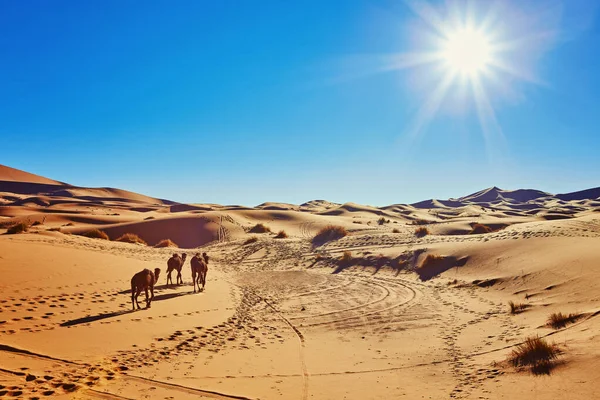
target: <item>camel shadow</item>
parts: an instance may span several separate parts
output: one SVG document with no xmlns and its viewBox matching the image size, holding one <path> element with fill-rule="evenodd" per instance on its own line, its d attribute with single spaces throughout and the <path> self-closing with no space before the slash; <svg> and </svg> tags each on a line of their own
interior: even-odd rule
<svg viewBox="0 0 600 400">
<path fill-rule="evenodd" d="M 67 327 L 81 324 L 88 323 L 119 316 L 124 315 L 135 312 L 134 310 L 121 310 L 119 311 L 99 314 L 94 316 L 88 316 L 71 320 L 66 321 L 60 324 L 61 327 Z"/>
<path fill-rule="evenodd" d="M 121 310 L 113 312 L 105 313 L 69 320 L 64 322 L 59 325 L 62 327 L 66 327 L 73 326 L 81 324 L 95 322 L 101 320 L 112 318 L 136 312 L 137 311 L 144 310 L 147 308 L 142 308 L 139 310 Z M 178 297 L 190 295 L 194 294 L 194 292 L 190 291 L 188 292 L 180 292 L 174 293 L 156 294 L 154 297 L 153 302 L 167 300 Z M 129 291 L 125 291 L 125 293 L 129 293 Z"/>
<path fill-rule="evenodd" d="M 192 286 L 192 285 L 188 283 L 183 283 L 185 284 L 177 285 L 169 285 L 165 284 L 159 285 L 155 285 L 154 288 L 156 290 L 174 290 L 178 288 L 188 286 Z M 117 294 L 129 294 L 131 293 L 131 289 L 127 289 L 117 292 Z"/>
</svg>

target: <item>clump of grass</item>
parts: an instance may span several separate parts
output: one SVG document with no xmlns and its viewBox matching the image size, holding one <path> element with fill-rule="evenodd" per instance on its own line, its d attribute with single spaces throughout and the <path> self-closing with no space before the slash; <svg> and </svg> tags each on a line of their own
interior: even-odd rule
<svg viewBox="0 0 600 400">
<path fill-rule="evenodd" d="M 379 225 L 383 225 L 387 223 L 388 223 L 392 222 L 388 219 L 387 220 L 383 217 L 382 217 L 380 218 L 379 218 L 377 222 Z"/>
<path fill-rule="evenodd" d="M 426 268 L 432 265 L 440 262 L 446 259 L 446 257 L 440 255 L 428 254 L 421 264 L 420 268 Z"/>
<path fill-rule="evenodd" d="M 522 312 L 528 308 L 529 306 L 528 304 L 518 303 L 512 302 L 514 301 L 509 301 L 508 305 L 509 305 L 511 315 L 512 314 L 517 314 Z"/>
<path fill-rule="evenodd" d="M 277 239 L 288 238 L 288 237 L 287 233 L 283 230 L 280 230 L 276 236 L 274 237 Z"/>
<path fill-rule="evenodd" d="M 524 343 L 518 345 L 516 349 L 513 350 L 508 360 L 514 367 L 530 367 L 534 374 L 549 373 L 550 370 L 554 361 L 558 357 L 559 351 L 558 347 L 554 344 L 550 344 L 543 339 L 536 336 L 527 338 Z"/>
<path fill-rule="evenodd" d="M 126 233 L 116 239 L 116 241 L 128 243 L 137 244 L 147 245 L 147 243 L 141 238 L 136 234 L 130 233 Z"/>
<path fill-rule="evenodd" d="M 256 225 L 252 227 L 249 231 L 251 233 L 266 233 L 271 232 L 270 228 L 267 226 L 261 223 L 257 223 Z"/>
<path fill-rule="evenodd" d="M 343 264 L 348 264 L 354 260 L 350 251 L 344 251 L 344 252 L 339 261 Z"/>
<path fill-rule="evenodd" d="M 400 233 L 400 230 L 396 228 L 395 227 L 392 231 L 392 233 Z"/>
<path fill-rule="evenodd" d="M 430 234 L 429 230 L 425 227 L 420 227 L 415 230 L 415 236 L 420 238 Z"/>
<path fill-rule="evenodd" d="M 476 223 L 472 225 L 472 230 L 468 233 L 471 234 L 482 234 L 494 232 L 492 228 L 486 225 L 478 223 Z"/>
<path fill-rule="evenodd" d="M 8 228 L 6 233 L 9 234 L 17 234 L 27 232 L 29 228 L 29 224 L 25 222 L 21 222 L 13 225 Z"/>
<path fill-rule="evenodd" d="M 178 248 L 179 246 L 171 240 L 169 239 L 164 239 L 160 241 L 153 247 L 159 248 L 163 248 L 170 247 Z"/>
<path fill-rule="evenodd" d="M 102 231 L 98 229 L 93 229 L 82 234 L 80 235 L 90 238 L 108 240 L 110 240 L 109 236 L 103 231 Z"/>
<path fill-rule="evenodd" d="M 560 312 L 554 313 L 550 315 L 547 321 L 547 325 L 555 329 L 559 329 L 564 327 L 568 324 L 573 323 L 577 321 L 577 319 L 581 318 L 581 314 L 574 314 L 572 313 L 567 315 Z"/>
<path fill-rule="evenodd" d="M 257 242 L 258 240 L 259 239 L 255 236 L 249 238 L 242 244 L 245 245 L 246 245 Z"/>
<path fill-rule="evenodd" d="M 323 244 L 327 242 L 340 239 L 348 235 L 347 231 L 344 227 L 331 225 L 328 225 L 320 230 L 313 238 L 313 244 Z"/>
</svg>

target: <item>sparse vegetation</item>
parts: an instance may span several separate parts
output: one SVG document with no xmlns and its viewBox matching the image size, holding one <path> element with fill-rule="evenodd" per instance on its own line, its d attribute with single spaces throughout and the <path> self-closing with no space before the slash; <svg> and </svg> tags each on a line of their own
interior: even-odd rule
<svg viewBox="0 0 600 400">
<path fill-rule="evenodd" d="M 348 235 L 347 231 L 344 227 L 331 225 L 328 225 L 320 230 L 315 236 L 312 241 L 315 245 L 327 243 L 327 242 L 340 239 Z"/>
<path fill-rule="evenodd" d="M 257 223 L 256 225 L 252 227 L 249 231 L 251 233 L 266 233 L 271 232 L 270 228 L 267 226 L 261 223 Z"/>
<path fill-rule="evenodd" d="M 283 230 L 280 230 L 276 236 L 274 237 L 277 239 L 288 238 L 288 237 L 287 233 Z"/>
<path fill-rule="evenodd" d="M 353 259 L 352 255 L 350 251 L 344 251 L 344 252 L 340 259 L 340 262 L 344 264 L 349 264 Z"/>
<path fill-rule="evenodd" d="M 508 360 L 514 367 L 531 367 L 532 372 L 536 374 L 545 373 L 549 373 L 553 363 L 556 359 L 559 353 L 558 347 L 554 344 L 549 344 L 543 339 L 536 336 L 527 338 L 524 343 L 520 344 L 517 348 L 513 350 Z"/>
<path fill-rule="evenodd" d="M 415 236 L 420 238 L 430 234 L 429 230 L 425 227 L 420 227 L 415 230 Z"/>
<path fill-rule="evenodd" d="M 395 227 L 392 231 L 392 233 L 400 233 L 400 230 L 396 228 Z"/>
<path fill-rule="evenodd" d="M 13 225 L 8 228 L 6 233 L 9 234 L 17 234 L 27 232 L 29 228 L 29 224 L 25 222 L 21 222 Z"/>
<path fill-rule="evenodd" d="M 438 255 L 430 254 L 428 254 L 421 264 L 420 268 L 426 268 L 432 265 L 433 264 L 438 263 L 444 260 L 445 260 L 446 257 Z"/>
<path fill-rule="evenodd" d="M 179 246 L 171 240 L 169 239 L 163 239 L 154 246 L 154 247 L 158 248 L 173 247 L 178 248 Z"/>
<path fill-rule="evenodd" d="M 126 233 L 116 239 L 116 241 L 135 244 L 140 244 L 147 245 L 147 243 L 141 238 L 136 234 L 130 233 Z"/>
<path fill-rule="evenodd" d="M 388 223 L 392 222 L 388 219 L 387 220 L 383 217 L 379 218 L 377 222 L 378 222 L 379 225 L 383 225 L 387 223 Z"/>
<path fill-rule="evenodd" d="M 494 232 L 492 228 L 486 225 L 478 223 L 474 223 L 476 224 L 472 224 L 472 230 L 468 233 L 471 234 L 482 234 Z"/>
<path fill-rule="evenodd" d="M 509 301 L 508 305 L 509 305 L 511 315 L 512 314 L 517 314 L 522 312 L 528 308 L 529 306 L 528 304 L 518 303 L 512 302 L 514 301 Z"/>
<path fill-rule="evenodd" d="M 54 231 L 61 232 L 61 227 L 55 227 L 48 229 L 48 231 Z"/>
<path fill-rule="evenodd" d="M 245 245 L 246 245 L 257 242 L 258 240 L 259 239 L 255 236 L 249 238 L 242 244 Z"/>
<path fill-rule="evenodd" d="M 92 230 L 91 230 L 81 234 L 83 236 L 90 238 L 108 240 L 110 240 L 109 236 L 103 231 L 102 231 L 98 229 L 94 229 Z"/>
<path fill-rule="evenodd" d="M 554 313 L 549 316 L 547 323 L 547 325 L 555 329 L 559 329 L 564 327 L 568 324 L 573 323 L 577 321 L 577 319 L 581 318 L 581 314 L 574 314 L 572 313 L 567 315 L 560 312 Z"/>
</svg>

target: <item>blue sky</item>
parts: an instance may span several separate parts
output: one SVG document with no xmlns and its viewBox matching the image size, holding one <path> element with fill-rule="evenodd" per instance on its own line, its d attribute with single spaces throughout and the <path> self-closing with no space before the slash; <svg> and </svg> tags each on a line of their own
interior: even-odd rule
<svg viewBox="0 0 600 400">
<path fill-rule="evenodd" d="M 301 202 L 316 199 L 377 205 L 461 196 L 492 185 L 510 189 L 529 187 L 554 192 L 567 192 L 600 185 L 600 134 L 600 33 L 597 4 L 583 0 L 503 3 L 494 27 L 494 41 L 539 38 L 502 56 L 534 80 L 499 74 L 493 84 L 485 81 L 488 101 L 502 134 L 486 132 L 469 91 L 459 83 L 452 86 L 439 108 L 418 131 L 413 128 L 419 111 L 432 95 L 441 72 L 439 65 L 381 71 L 387 58 L 420 51 L 429 46 L 427 23 L 418 12 L 421 2 L 377 0 L 281 1 L 26 1 L 0 2 L 0 135 L 3 145 L 0 163 L 77 185 L 118 187 L 176 201 L 255 205 L 264 201 Z M 428 2 L 444 18 L 449 12 L 444 3 Z M 474 21 L 497 12 L 475 7 Z M 461 12 L 473 4 L 459 1 L 452 5 Z"/>
</svg>

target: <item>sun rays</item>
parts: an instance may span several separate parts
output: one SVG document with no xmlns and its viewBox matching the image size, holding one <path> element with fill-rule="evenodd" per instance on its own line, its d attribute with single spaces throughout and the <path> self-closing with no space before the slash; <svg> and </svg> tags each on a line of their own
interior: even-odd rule
<svg viewBox="0 0 600 400">
<path fill-rule="evenodd" d="M 417 18 L 410 28 L 412 41 L 405 51 L 394 54 L 371 56 L 372 68 L 356 76 L 366 76 L 371 74 L 407 70 L 416 72 L 409 78 L 419 102 L 413 117 L 402 137 L 406 140 L 413 141 L 426 132 L 429 125 L 443 111 L 458 109 L 464 115 L 472 112 L 478 121 L 489 159 L 496 158 L 491 154 L 505 147 L 504 135 L 496 112 L 503 104 L 525 96 L 517 96 L 525 84 L 543 84 L 535 72 L 536 57 L 549 48 L 546 43 L 554 38 L 552 24 L 546 23 L 535 10 L 519 8 L 522 4 L 503 1 L 489 1 L 484 2 L 448 0 L 434 5 L 426 0 L 406 0 L 404 2 Z"/>
</svg>

